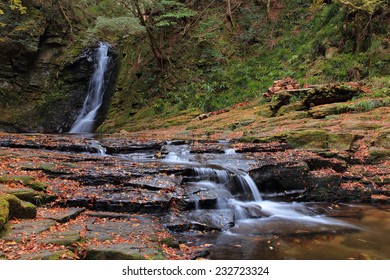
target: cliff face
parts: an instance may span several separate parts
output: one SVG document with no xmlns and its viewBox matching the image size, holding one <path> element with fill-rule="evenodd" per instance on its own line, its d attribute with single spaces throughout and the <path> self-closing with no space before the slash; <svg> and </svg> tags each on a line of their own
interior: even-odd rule
<svg viewBox="0 0 390 280">
<path fill-rule="evenodd" d="M 0 20 L 6 25 L 2 29 L 0 41 L 0 129 L 11 131 L 25 131 L 58 132 L 67 131 L 76 117 L 86 95 L 90 76 L 93 69 L 92 50 L 81 51 L 72 38 L 72 26 L 67 20 L 63 11 L 63 7 L 50 3 L 39 1 L 31 1 L 27 7 L 27 14 L 21 15 L 15 11 L 7 10 Z"/>
</svg>

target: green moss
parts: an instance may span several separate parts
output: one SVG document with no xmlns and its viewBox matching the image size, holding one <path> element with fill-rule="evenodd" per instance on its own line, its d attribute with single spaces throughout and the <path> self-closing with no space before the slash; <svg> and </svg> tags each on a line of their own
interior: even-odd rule
<svg viewBox="0 0 390 280">
<path fill-rule="evenodd" d="M 5 199 L 4 195 L 0 195 L 0 232 L 2 232 L 5 228 L 5 226 L 8 220 L 9 214 L 9 204 L 7 200 Z"/>
<path fill-rule="evenodd" d="M 46 191 L 47 185 L 44 183 L 37 181 L 35 181 L 30 184 L 29 183 L 29 187 L 33 189 L 34 190 L 42 192 Z"/>
<path fill-rule="evenodd" d="M 158 241 L 160 245 L 164 244 L 171 248 L 178 249 L 180 249 L 180 245 L 177 240 L 172 237 L 167 237 L 159 240 Z"/>
<path fill-rule="evenodd" d="M 34 204 L 35 205 L 41 205 L 52 202 L 57 198 L 57 196 L 45 194 L 41 192 L 33 190 L 20 190 L 18 191 L 12 192 L 12 194 L 20 199 Z"/>
<path fill-rule="evenodd" d="M 390 159 L 390 150 L 386 149 L 370 149 L 369 152 L 371 160 L 382 159 Z"/>
<path fill-rule="evenodd" d="M 328 132 L 324 130 L 304 130 L 302 131 L 292 131 L 284 133 L 286 138 L 286 141 L 291 147 L 296 148 L 303 148 L 301 147 L 310 148 L 316 148 L 325 149 L 327 148 L 329 143 L 328 138 Z"/>
<path fill-rule="evenodd" d="M 3 197 L 9 204 L 9 217 L 11 218 L 16 217 L 14 218 L 27 219 L 31 219 L 35 218 L 37 211 L 36 206 L 31 203 L 24 201 L 21 200 L 13 195 L 4 195 Z"/>
</svg>

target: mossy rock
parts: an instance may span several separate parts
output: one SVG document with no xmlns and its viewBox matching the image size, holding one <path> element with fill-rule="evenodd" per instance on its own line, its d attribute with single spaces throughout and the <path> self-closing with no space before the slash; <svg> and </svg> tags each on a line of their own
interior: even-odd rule
<svg viewBox="0 0 390 280">
<path fill-rule="evenodd" d="M 301 111 L 305 110 L 305 108 L 301 102 L 295 102 L 295 103 L 284 106 L 279 109 L 276 115 L 277 116 L 281 116 L 292 112 Z M 307 116 L 306 113 L 305 116 Z"/>
<path fill-rule="evenodd" d="M 57 198 L 57 196 L 51 195 L 46 194 L 41 192 L 30 189 L 26 189 L 28 190 L 21 190 L 13 192 L 12 193 L 12 194 L 20 199 L 34 204 L 35 205 L 42 205 L 55 201 Z"/>
<path fill-rule="evenodd" d="M 0 182 L 4 183 L 13 182 L 18 182 L 26 186 L 27 186 L 34 181 L 34 178 L 30 176 L 18 175 L 8 175 L 0 177 Z"/>
<path fill-rule="evenodd" d="M 171 248 L 178 249 L 180 249 L 180 245 L 178 241 L 172 237 L 167 237 L 162 239 L 161 239 L 158 241 L 160 245 L 164 244 Z"/>
<path fill-rule="evenodd" d="M 37 181 L 35 181 L 30 184 L 29 185 L 30 188 L 36 191 L 43 192 L 45 192 L 47 188 L 47 185 L 45 183 Z"/>
<path fill-rule="evenodd" d="M 0 196 L 0 232 L 4 230 L 5 228 L 5 226 L 8 220 L 9 214 L 9 204 L 7 200 L 5 199 L 5 195 L 1 195 L 3 196 Z"/>
<path fill-rule="evenodd" d="M 102 245 L 91 246 L 87 248 L 86 259 L 91 260 L 144 260 L 148 259 L 159 260 L 165 259 L 161 252 L 155 249 L 149 248 L 140 248 L 131 244 L 113 244 L 109 245 L 101 244 Z"/>
<path fill-rule="evenodd" d="M 369 157 L 369 161 L 373 161 L 380 160 L 390 159 L 390 150 L 388 149 L 370 149 L 369 152 L 370 156 Z"/>
<path fill-rule="evenodd" d="M 25 186 L 37 191 L 45 191 L 47 187 L 46 184 L 35 180 L 34 178 L 30 176 L 20 175 L 8 175 L 0 177 L 0 182 L 4 183 L 13 182 L 18 182 L 24 185 Z"/>
<path fill-rule="evenodd" d="M 299 148 L 303 147 L 307 148 L 324 149 L 328 148 L 328 132 L 324 130 L 304 130 L 302 131 L 292 131 L 285 133 L 286 135 L 286 143 L 293 148 Z"/>
<path fill-rule="evenodd" d="M 390 129 L 384 129 L 380 134 L 374 141 L 374 146 L 378 147 L 382 147 L 388 149 L 390 148 Z"/>
<path fill-rule="evenodd" d="M 353 143 L 362 137 L 357 135 L 345 133 L 335 134 L 329 132 L 325 130 L 317 130 L 312 130 L 291 131 L 283 133 L 287 144 L 293 148 L 325 149 L 349 150 L 353 147 Z"/>
<path fill-rule="evenodd" d="M 13 195 L 3 195 L 4 199 L 9 203 L 9 218 L 30 219 L 31 219 L 35 218 L 37 213 L 37 209 L 35 205 L 29 202 L 24 201 L 20 199 Z"/>
</svg>

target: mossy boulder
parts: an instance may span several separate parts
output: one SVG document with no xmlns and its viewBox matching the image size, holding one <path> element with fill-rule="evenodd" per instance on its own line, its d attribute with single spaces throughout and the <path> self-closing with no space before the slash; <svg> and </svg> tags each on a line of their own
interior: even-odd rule
<svg viewBox="0 0 390 280">
<path fill-rule="evenodd" d="M 338 134 L 327 132 L 329 131 L 318 129 L 319 130 L 314 129 L 312 130 L 304 130 L 290 131 L 283 133 L 285 140 L 290 147 L 295 148 L 323 149 L 349 150 L 353 147 L 353 143 L 362 137 L 357 135 L 345 133 L 338 133 Z"/>
<path fill-rule="evenodd" d="M 8 176 L 4 176 L 0 177 L 0 183 L 17 182 L 22 184 L 25 186 L 37 191 L 43 192 L 45 191 L 47 187 L 45 183 L 38 181 L 36 181 L 34 177 L 23 175 L 6 175 Z"/>
<path fill-rule="evenodd" d="M 23 190 L 18 190 L 14 192 L 11 194 L 24 201 L 25 201 L 29 202 L 35 205 L 41 205 L 49 203 L 55 201 L 58 197 L 54 195 L 49 195 L 41 192 L 30 189 L 21 189 Z"/>
<path fill-rule="evenodd" d="M 99 245 L 87 247 L 86 259 L 91 260 L 145 260 L 150 259 L 157 260 L 161 260 L 165 259 L 162 253 L 158 250 L 150 248 L 146 248 L 145 246 L 138 244 L 112 244 L 108 245 L 104 244 Z"/>
<path fill-rule="evenodd" d="M 29 202 L 24 201 L 20 199 L 13 195 L 6 195 L 4 196 L 9 205 L 9 218 L 30 219 L 31 219 L 35 218 L 37 213 L 37 209 L 35 205 Z"/>
<path fill-rule="evenodd" d="M 390 129 L 384 129 L 374 141 L 374 143 L 373 141 L 374 146 L 378 147 L 382 147 L 388 149 L 390 148 Z"/>
<path fill-rule="evenodd" d="M 27 219 L 32 219 L 36 217 L 37 211 L 36 206 L 31 203 L 23 201 L 12 195 L 6 194 L 2 194 L 0 197 L 0 231 L 4 229 L 6 224 L 8 220 L 12 218 Z"/>
<path fill-rule="evenodd" d="M 310 90 L 307 93 L 302 103 L 308 108 L 324 104 L 328 104 L 338 102 L 344 102 L 350 100 L 354 97 L 361 93 L 361 89 L 357 86 L 350 86 L 346 84 L 332 84 Z"/>
<path fill-rule="evenodd" d="M 0 232 L 4 229 L 6 224 L 8 220 L 9 214 L 9 204 L 7 200 L 2 196 L 0 196 Z"/>
</svg>

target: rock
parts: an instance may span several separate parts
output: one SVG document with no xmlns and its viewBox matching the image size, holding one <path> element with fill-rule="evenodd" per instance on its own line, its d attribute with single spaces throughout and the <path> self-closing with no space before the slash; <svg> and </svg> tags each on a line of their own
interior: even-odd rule
<svg viewBox="0 0 390 280">
<path fill-rule="evenodd" d="M 50 233 L 46 235 L 42 238 L 38 238 L 40 239 L 36 241 L 39 243 L 61 245 L 70 246 L 77 243 L 77 242 L 81 241 L 82 237 L 80 235 L 79 231 L 71 230 L 69 231 L 63 231 L 55 233 Z"/>
<path fill-rule="evenodd" d="M 86 210 L 84 209 L 86 208 L 74 208 L 70 207 L 72 208 L 59 208 L 43 209 L 39 211 L 39 215 L 41 218 L 54 220 L 59 223 L 65 223 L 72 219 L 76 218 L 79 214 Z"/>
<path fill-rule="evenodd" d="M 310 130 L 299 130 L 284 132 L 282 136 L 290 147 L 295 148 L 318 149 L 327 149 L 350 150 L 352 147 L 354 142 L 362 138 L 361 136 L 353 134 L 344 133 L 331 133 L 325 130 L 315 129 Z"/>
<path fill-rule="evenodd" d="M 240 224 L 239 227 L 233 227 L 230 231 L 235 234 L 240 234 L 245 232 L 246 235 L 260 235 L 258 236 L 267 235 L 272 235 L 288 237 L 300 236 L 300 237 L 304 236 L 327 235 L 343 234 L 359 232 L 360 230 L 357 228 L 347 224 L 333 224 L 319 223 L 315 224 L 297 220 L 288 220 L 280 218 L 273 219 L 258 220 L 255 225 Z"/>
<path fill-rule="evenodd" d="M 162 221 L 168 229 L 175 231 L 185 231 L 194 230 L 207 231 L 214 230 L 225 231 L 230 228 L 234 226 L 235 222 L 234 212 L 229 210 L 195 210 L 193 211 L 185 211 L 178 214 L 172 212 L 169 216 L 164 217 Z"/>
<path fill-rule="evenodd" d="M 42 250 L 38 253 L 28 254 L 23 254 L 20 259 L 23 260 L 62 260 L 66 259 L 73 260 L 77 259 L 77 257 L 73 252 L 65 250 L 52 251 L 46 250 Z"/>
<path fill-rule="evenodd" d="M 31 203 L 22 200 L 13 195 L 6 195 L 2 197 L 9 203 L 9 218 L 30 219 L 32 219 L 36 217 L 37 211 L 36 206 Z"/>
<path fill-rule="evenodd" d="M 133 187 L 150 190 L 156 190 L 154 191 L 165 190 L 169 189 L 172 191 L 176 189 L 180 184 L 182 179 L 174 176 L 165 176 L 158 174 L 160 175 L 146 176 L 145 176 L 137 178 L 133 178 L 124 182 L 124 186 L 128 186 Z"/>
<path fill-rule="evenodd" d="M 58 198 L 57 197 L 56 195 L 50 195 L 37 191 L 35 191 L 31 189 L 26 189 L 28 190 L 17 190 L 12 192 L 12 194 L 20 199 L 31 203 L 35 205 L 43 205 L 54 201 Z"/>
<path fill-rule="evenodd" d="M 9 204 L 7 200 L 0 195 L 0 234 L 5 228 L 5 226 L 8 221 L 9 213 Z"/>
<path fill-rule="evenodd" d="M 352 99 L 353 97 L 358 95 L 362 90 L 358 87 L 350 86 L 346 84 L 332 84 L 320 87 L 310 90 L 305 97 L 303 103 L 308 109 L 311 107 L 320 105 L 325 104 L 340 102 L 344 102 Z"/>
<path fill-rule="evenodd" d="M 155 249 L 150 248 L 146 248 L 142 245 L 138 244 L 130 244 L 125 243 L 121 244 L 102 244 L 90 246 L 86 247 L 86 259 L 91 260 L 133 260 L 160 259 L 160 260 L 164 259 L 163 254 L 159 251 Z"/>
<path fill-rule="evenodd" d="M 282 193 L 291 191 L 296 190 L 303 190 L 308 187 L 308 183 L 309 173 L 310 170 L 308 164 L 304 162 L 287 162 L 285 163 L 281 163 L 261 166 L 260 168 L 254 169 L 250 171 L 250 176 L 254 181 L 261 192 L 266 195 L 269 194 Z"/>
<path fill-rule="evenodd" d="M 177 198 L 176 202 L 179 209 L 184 210 L 190 210 L 198 208 L 207 209 L 212 209 L 216 208 L 219 201 L 223 201 L 228 199 L 232 197 L 230 193 L 224 189 L 219 187 L 213 182 L 205 182 L 189 182 L 183 185 L 184 193 L 182 197 Z"/>
<path fill-rule="evenodd" d="M 2 237 L 4 240 L 11 241 L 15 241 L 19 242 L 26 238 L 28 238 L 32 236 L 43 232 L 48 230 L 51 226 L 55 225 L 55 221 L 47 219 L 42 219 L 38 220 L 24 220 L 10 226 L 10 230 L 9 231 L 6 235 Z"/>
<path fill-rule="evenodd" d="M 115 194 L 117 193 L 109 194 L 105 194 L 100 197 L 96 199 L 96 210 L 99 211 L 121 212 L 134 213 L 162 213 L 166 212 L 170 205 L 170 202 L 173 196 L 173 193 L 158 193 L 151 191 L 143 191 L 142 193 L 136 191 L 130 192 Z"/>
</svg>

